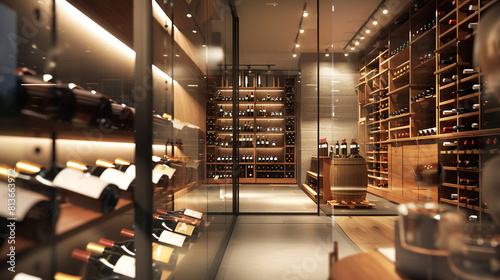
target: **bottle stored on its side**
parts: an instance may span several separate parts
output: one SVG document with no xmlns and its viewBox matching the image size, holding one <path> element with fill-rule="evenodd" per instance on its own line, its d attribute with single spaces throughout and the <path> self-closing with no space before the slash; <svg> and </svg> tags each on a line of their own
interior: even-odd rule
<svg viewBox="0 0 500 280">
<path fill-rule="evenodd" d="M 118 242 L 108 239 L 102 238 L 98 240 L 98 244 L 91 242 L 88 243 L 85 250 L 99 255 L 106 253 L 113 254 L 128 255 L 135 258 L 135 252 L 134 241 L 129 240 L 129 241 Z M 152 243 L 152 259 L 165 265 L 171 266 L 175 266 L 177 262 L 178 256 L 178 252 L 173 248 L 156 243 Z"/>
<path fill-rule="evenodd" d="M 167 230 L 159 229 L 152 229 L 152 237 L 154 238 L 154 242 L 158 242 L 158 243 L 181 248 L 187 248 L 189 243 L 187 237 L 184 235 L 178 234 Z M 123 229 L 120 231 L 120 235 L 126 237 L 130 238 L 134 238 L 135 232 L 127 229 Z"/>
<path fill-rule="evenodd" d="M 36 164 L 25 161 L 19 161 L 16 166 L 22 174 L 32 178 L 27 179 L 32 185 L 36 182 L 46 190 L 50 190 L 49 188 L 59 188 L 63 197 L 73 204 L 82 206 L 84 208 L 96 210 L 106 214 L 113 211 L 117 203 L 120 196 L 120 191 L 118 186 L 104 181 L 95 176 L 72 168 L 65 168 L 61 170 L 55 167 L 48 171 Z"/>
<path fill-rule="evenodd" d="M 56 188 L 51 188 L 45 191 L 35 191 L 40 184 L 35 181 L 20 179 L 14 169 L 8 167 L 0 164 L 0 196 L 5 202 L 5 207 L 0 207 L 0 246 L 6 240 L 8 231 L 13 230 L 9 225 L 7 218 L 15 218 L 16 222 L 15 227 L 16 235 L 39 241 L 44 241 L 52 237 L 55 231 L 55 226 L 58 220 L 60 214 L 58 192 Z M 9 212 L 8 206 L 15 205 L 16 209 L 14 216 L 10 210 Z M 8 195 L 15 192 L 15 201 L 10 201 L 11 197 Z M 45 196 L 43 193 L 49 193 Z"/>
<path fill-rule="evenodd" d="M 71 258 L 96 265 L 100 270 L 106 271 L 127 279 L 135 279 L 136 275 L 136 262 L 135 258 L 125 255 L 109 254 L 97 255 L 78 249 L 74 249 L 71 254 Z M 153 279 L 160 279 L 161 275 L 161 271 L 154 262 L 153 264 Z"/>
</svg>

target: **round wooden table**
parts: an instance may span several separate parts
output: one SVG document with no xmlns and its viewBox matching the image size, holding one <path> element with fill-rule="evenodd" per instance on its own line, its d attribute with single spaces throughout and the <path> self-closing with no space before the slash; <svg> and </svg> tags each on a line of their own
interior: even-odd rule
<svg viewBox="0 0 500 280">
<path fill-rule="evenodd" d="M 346 257 L 336 262 L 332 267 L 330 272 L 332 276 L 331 280 L 341 280 L 364 279 L 373 279 L 396 280 L 407 279 L 396 272 L 394 263 L 393 263 L 377 251 L 358 254 Z"/>
</svg>

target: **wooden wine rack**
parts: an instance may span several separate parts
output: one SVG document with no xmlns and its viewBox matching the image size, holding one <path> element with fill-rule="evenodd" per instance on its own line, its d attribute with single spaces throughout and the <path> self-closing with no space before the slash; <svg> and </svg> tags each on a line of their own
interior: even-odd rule
<svg viewBox="0 0 500 280">
<path fill-rule="evenodd" d="M 239 101 L 239 109 L 234 111 L 231 100 L 223 101 L 224 97 L 232 97 L 232 87 L 213 87 L 209 93 L 209 99 L 207 111 L 207 141 L 205 179 L 207 183 L 232 183 L 232 161 L 218 162 L 217 158 L 223 156 L 231 156 L 233 147 L 232 131 L 222 131 L 221 128 L 232 126 L 233 117 L 224 117 L 217 114 L 221 105 L 224 111 L 232 111 L 233 115 L 239 111 L 243 111 L 252 106 L 254 110 L 253 116 L 239 116 L 239 124 L 243 127 L 245 123 L 253 123 L 253 129 L 248 131 L 240 130 L 240 136 L 252 137 L 252 142 L 249 148 L 239 145 L 240 160 L 239 183 L 281 183 L 296 184 L 296 155 L 297 123 L 295 101 L 296 92 L 295 79 L 291 78 L 285 80 L 284 86 L 276 87 L 240 87 L 239 94 L 242 98 L 254 96 L 253 101 Z M 275 141 L 276 147 L 257 147 L 257 139 L 268 138 L 271 143 Z M 266 162 L 258 161 L 259 156 L 277 156 L 277 162 Z M 253 161 L 242 161 L 242 155 L 253 155 Z M 268 112 L 267 116 L 261 116 L 258 111 L 263 108 Z M 282 101 L 271 101 L 267 100 L 268 95 L 271 98 L 282 98 Z M 229 147 L 220 146 L 221 141 L 230 143 Z M 261 131 L 257 131 L 257 126 L 262 127 Z M 270 115 L 277 112 L 282 114 Z"/>
<path fill-rule="evenodd" d="M 366 157 L 368 166 L 369 191 L 397 202 L 424 201 L 437 201 L 454 206 L 482 219 L 482 213 L 489 213 L 482 200 L 480 175 L 485 162 L 496 153 L 496 146 L 484 144 L 500 136 L 500 123 L 494 120 L 499 118 L 500 107 L 498 103 L 487 108 L 483 104 L 489 93 L 484 87 L 483 75 L 479 68 L 476 73 L 464 74 L 462 70 L 473 68 L 472 46 L 477 32 L 472 23 L 479 23 L 483 15 L 496 1 L 466 0 L 448 1 L 412 1 L 388 27 L 383 29 L 373 41 L 379 48 L 368 50 L 359 63 L 358 83 L 356 87 L 360 111 L 359 131 L 362 154 Z M 434 165 L 440 164 L 445 173 L 443 181 L 431 191 L 415 184 L 411 169 L 423 164 Z M 479 126 L 476 130 L 444 133 L 443 128 L 463 125 L 468 126 L 475 122 Z M 467 107 L 471 104 L 479 104 L 479 109 L 445 116 L 442 111 L 454 108 Z M 451 193 L 463 196 L 480 198 L 476 205 L 464 203 L 451 199 Z M 478 179 L 476 187 L 460 185 L 460 179 Z M 434 94 L 421 98 L 416 97 L 430 87 L 434 87 Z M 460 95 L 458 90 L 467 90 L 476 84 L 481 85 L 480 89 Z M 443 142 L 457 142 L 456 149 L 444 148 Z M 462 167 L 464 161 L 474 162 L 474 167 Z M 480 144 L 472 148 L 465 143 L 473 140 Z M 469 10 L 469 5 L 478 5 L 478 10 Z M 450 56 L 455 60 L 442 65 L 442 60 L 449 60 Z M 389 113 L 408 108 L 395 115 Z M 419 133 L 431 131 L 435 127 L 435 133 Z M 456 78 L 449 82 L 443 78 Z M 411 167 L 410 159 L 416 161 Z"/>
</svg>

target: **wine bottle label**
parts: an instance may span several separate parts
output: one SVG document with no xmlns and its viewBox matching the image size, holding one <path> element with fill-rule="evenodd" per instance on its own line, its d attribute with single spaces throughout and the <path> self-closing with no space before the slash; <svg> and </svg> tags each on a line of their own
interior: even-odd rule
<svg viewBox="0 0 500 280">
<path fill-rule="evenodd" d="M 104 181 L 99 178 L 88 173 L 84 173 L 78 170 L 70 168 L 65 168 L 59 172 L 53 180 L 53 184 L 58 187 L 64 189 L 96 199 L 98 199 L 103 191 L 110 183 Z"/>
<path fill-rule="evenodd" d="M 203 213 L 196 211 L 188 209 L 185 209 L 183 214 L 187 216 L 193 217 L 194 218 L 201 219 L 203 215 Z"/>
<path fill-rule="evenodd" d="M 17 221 L 21 222 L 32 207 L 37 203 L 41 201 L 48 201 L 49 199 L 45 196 L 41 194 L 28 190 L 23 189 L 19 187 L 15 189 L 16 201 L 15 216 L 11 216 L 12 212 L 8 210 L 8 208 L 6 204 L 2 207 L 0 207 L 0 216 L 6 218 L 17 218 Z M 9 198 L 8 185 L 6 182 L 0 181 L 0 199 L 6 203 Z"/>
<path fill-rule="evenodd" d="M 122 190 L 128 190 L 129 187 L 131 183 L 134 179 L 134 177 L 129 176 L 122 172 L 113 168 L 108 168 L 101 174 L 100 179 L 110 183 L 114 183 L 115 184 Z"/>
<path fill-rule="evenodd" d="M 186 236 L 167 231 L 163 231 L 158 239 L 161 242 L 175 246 L 180 247 L 182 247 L 186 238 Z"/>
<path fill-rule="evenodd" d="M 43 279 L 32 275 L 31 275 L 24 273 L 17 273 L 13 278 L 13 280 L 41 280 Z"/>
<path fill-rule="evenodd" d="M 195 227 L 191 225 L 187 225 L 186 223 L 180 222 L 176 225 L 175 232 L 176 232 L 190 236 L 191 236 L 195 228 Z"/>
<path fill-rule="evenodd" d="M 132 164 L 133 165 L 131 165 L 126 169 L 125 174 L 127 174 L 127 175 L 135 178 L 136 176 L 136 166 Z"/>
<path fill-rule="evenodd" d="M 113 272 L 119 274 L 133 278 L 135 278 L 136 273 L 136 265 L 135 258 L 129 256 L 123 255 L 118 260 L 115 265 L 113 269 Z"/>
<path fill-rule="evenodd" d="M 152 252 L 152 256 L 153 260 L 160 261 L 160 262 L 169 263 L 174 249 L 169 247 L 165 246 L 155 243 L 153 243 Z"/>
<path fill-rule="evenodd" d="M 160 178 L 164 175 L 165 175 L 171 179 L 176 170 L 177 169 L 175 169 L 163 164 L 157 164 L 153 170 L 152 179 L 153 183 L 156 184 L 157 184 Z"/>
</svg>

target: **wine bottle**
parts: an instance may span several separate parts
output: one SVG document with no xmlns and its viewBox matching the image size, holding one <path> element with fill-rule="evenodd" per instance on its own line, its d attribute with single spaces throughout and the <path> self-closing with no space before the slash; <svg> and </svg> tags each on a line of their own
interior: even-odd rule
<svg viewBox="0 0 500 280">
<path fill-rule="evenodd" d="M 77 87 L 73 88 L 73 92 L 76 98 L 76 106 L 75 113 L 74 122 L 83 123 L 89 125 L 103 127 L 107 128 L 111 127 L 112 111 L 110 100 L 105 96 L 97 92 L 93 91 L 88 91 Z"/>
<path fill-rule="evenodd" d="M 100 178 L 102 180 L 111 183 L 115 183 L 121 190 L 126 191 L 132 191 L 135 187 L 135 177 L 128 175 L 124 172 L 114 168 L 114 164 L 102 159 L 98 159 L 96 162 L 96 166 L 91 167 L 89 173 Z"/>
<path fill-rule="evenodd" d="M 32 178 L 29 178 L 30 184 L 35 184 L 42 186 L 46 189 L 50 187 L 54 188 L 58 188 L 62 191 L 62 195 L 73 204 L 82 206 L 88 208 L 98 210 L 105 214 L 112 212 L 116 205 L 120 196 L 120 191 L 118 186 L 104 181 L 95 176 L 72 168 L 65 168 L 60 171 L 55 167 L 47 172 L 39 165 L 25 161 L 21 161 L 16 164 L 16 168 L 19 168 L 20 172 Z"/>
<path fill-rule="evenodd" d="M 5 207 L 0 207 L 0 223 L 2 226 L 0 232 L 7 230 L 9 222 L 7 218 L 16 218 L 16 234 L 23 237 L 40 241 L 45 241 L 52 237 L 55 230 L 55 226 L 60 215 L 59 204 L 56 195 L 56 189 L 52 188 L 53 195 L 49 196 L 44 195 L 38 191 L 33 191 L 24 187 L 25 185 L 30 183 L 30 181 L 23 181 L 13 169 L 0 164 L 0 196 L 5 202 Z M 10 195 L 15 192 L 15 211 L 14 216 L 7 206 L 13 206 Z M 35 185 L 30 185 L 34 190 L 38 187 Z M 0 235 L 0 245 L 4 237 Z"/>
<path fill-rule="evenodd" d="M 117 104 L 114 100 L 110 100 L 111 104 L 112 113 L 111 120 L 111 125 L 113 128 L 128 131 L 134 131 L 134 122 L 135 108 L 129 107 L 124 104 Z"/>
<path fill-rule="evenodd" d="M 346 139 L 343 139 L 341 145 L 341 149 L 340 147 L 342 157 L 345 157 L 343 158 L 347 157 L 347 146 Z"/>
<path fill-rule="evenodd" d="M 107 254 L 99 255 L 95 255 L 90 252 L 82 251 L 84 250 L 74 249 L 71 254 L 72 259 L 73 258 L 87 263 L 91 263 L 97 266 L 102 270 L 127 277 L 128 280 L 130 278 L 135 279 L 136 273 L 136 262 L 135 258 L 125 255 Z M 153 279 L 160 279 L 161 275 L 161 271 L 154 262 L 153 264 Z"/>
<path fill-rule="evenodd" d="M 158 215 L 154 215 L 153 224 L 153 228 L 158 228 L 165 229 L 169 231 L 174 232 L 185 235 L 191 237 L 191 240 L 195 241 L 197 238 L 198 234 L 198 230 L 195 226 L 186 224 L 186 223 L 178 221 L 175 221 L 175 219 L 170 218 L 163 216 Z"/>
<path fill-rule="evenodd" d="M 457 111 L 454 107 L 453 109 L 446 110 L 442 110 L 444 111 L 442 112 L 444 116 L 448 116 L 453 115 L 457 113 Z"/>
<path fill-rule="evenodd" d="M 335 145 L 335 157 L 339 157 L 340 155 L 339 149 L 340 147 L 339 141 L 337 141 Z"/>
<path fill-rule="evenodd" d="M 182 248 L 188 247 L 187 236 L 175 233 L 167 230 L 159 229 L 152 229 L 152 236 L 155 240 L 161 244 L 165 244 L 174 246 Z M 126 237 L 130 238 L 134 238 L 135 232 L 127 229 L 123 229 L 120 231 L 120 235 Z"/>
<path fill-rule="evenodd" d="M 469 5 L 468 10 L 471 11 L 477 11 L 479 9 L 479 5 Z"/>
<path fill-rule="evenodd" d="M 453 25 L 454 25 L 458 22 L 457 21 L 456 19 L 450 19 L 448 22 L 448 24 Z"/>
<path fill-rule="evenodd" d="M 121 244 L 111 240 L 102 238 L 98 240 L 98 244 L 91 242 L 87 243 L 86 250 L 87 251 L 97 255 L 110 254 L 127 255 L 135 258 L 135 250 L 133 241 L 126 241 Z M 170 247 L 159 244 L 152 242 L 152 257 L 153 261 L 159 262 L 167 265 L 174 266 L 177 262 L 178 252 Z"/>
<path fill-rule="evenodd" d="M 17 92 L 10 96 L 7 92 L 2 98 L 0 115 L 16 115 L 20 113 L 30 118 L 53 121 L 71 122 L 75 116 L 76 106 L 76 98 L 74 94 L 67 85 L 57 85 L 52 82 L 46 82 L 35 77 L 36 73 L 28 68 L 23 67 L 16 70 L 17 80 Z"/>
<path fill-rule="evenodd" d="M 472 74 L 477 73 L 476 69 L 474 68 L 466 68 L 468 69 L 463 69 L 463 72 L 461 72 L 465 75 L 469 75 Z"/>
</svg>

